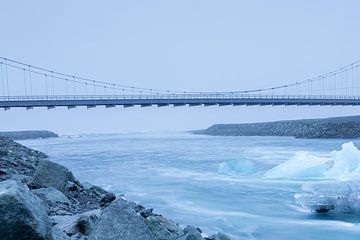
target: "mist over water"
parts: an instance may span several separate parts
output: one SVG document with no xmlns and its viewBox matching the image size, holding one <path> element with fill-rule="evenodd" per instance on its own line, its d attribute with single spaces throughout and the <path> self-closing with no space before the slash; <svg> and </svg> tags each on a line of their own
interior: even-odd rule
<svg viewBox="0 0 360 240">
<path fill-rule="evenodd" d="M 326 165 L 334 156 L 333 150 L 340 150 L 342 144 L 347 140 L 326 140 L 296 139 L 284 137 L 221 137 L 203 136 L 179 133 L 158 134 L 152 133 L 132 134 L 121 134 L 66 136 L 59 138 L 21 141 L 23 144 L 47 153 L 51 159 L 68 167 L 82 181 L 101 186 L 118 194 L 124 194 L 129 199 L 140 203 L 182 224 L 190 224 L 200 227 L 206 233 L 222 231 L 237 239 L 357 239 L 360 235 L 358 215 L 337 213 L 323 214 L 315 214 L 297 202 L 294 196 L 302 191 L 302 186 L 319 182 L 325 179 L 319 175 L 320 170 L 329 172 L 331 165 Z M 291 166 L 293 171 L 299 161 L 306 161 L 316 164 L 308 165 L 308 171 L 294 171 L 296 177 L 290 176 L 273 177 L 281 166 Z M 360 146 L 360 141 L 355 140 L 355 146 Z"/>
</svg>

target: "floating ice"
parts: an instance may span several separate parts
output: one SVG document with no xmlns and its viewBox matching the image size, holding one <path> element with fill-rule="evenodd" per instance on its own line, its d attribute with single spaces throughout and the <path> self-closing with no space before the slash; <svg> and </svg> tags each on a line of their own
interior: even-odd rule
<svg viewBox="0 0 360 240">
<path fill-rule="evenodd" d="M 245 160 L 232 160 L 220 163 L 219 166 L 218 173 L 230 175 L 246 174 L 253 173 L 255 168 L 254 164 L 252 161 L 244 159 Z"/>
<path fill-rule="evenodd" d="M 342 144 L 342 149 L 339 151 L 332 151 L 330 161 L 332 167 L 322 173 L 325 179 L 337 179 L 314 183 L 307 183 L 302 186 L 302 193 L 295 195 L 297 202 L 305 208 L 312 210 L 310 211 L 322 212 L 351 213 L 360 213 L 360 152 L 352 142 Z"/>
<path fill-rule="evenodd" d="M 280 164 L 266 172 L 264 176 L 266 178 L 289 178 L 293 179 L 302 178 L 312 178 L 323 177 L 324 172 L 328 170 L 328 163 L 332 159 L 321 157 L 319 157 L 309 153 L 309 152 L 302 151 L 296 153 L 294 157 L 289 160 L 285 162 Z"/>
<path fill-rule="evenodd" d="M 327 182 L 313 183 L 307 183 L 302 186 L 303 193 L 297 194 L 295 196 L 296 201 L 303 207 L 315 212 L 323 213 L 328 211 L 339 213 L 360 213 L 360 181 L 325 181 Z"/>
<path fill-rule="evenodd" d="M 329 171 L 324 173 L 324 176 L 328 178 L 336 178 L 349 179 L 353 178 L 360 177 L 360 165 L 359 167 L 360 159 L 360 152 L 358 148 L 351 142 L 342 145 L 342 149 L 339 151 L 332 151 L 333 167 Z"/>
<path fill-rule="evenodd" d="M 307 178 L 314 178 L 337 179 L 347 180 L 354 179 L 360 179 L 360 150 L 351 142 L 342 144 L 342 149 L 339 151 L 332 151 L 330 158 L 316 156 L 307 152 L 297 152 L 294 157 L 287 161 L 282 163 L 266 172 L 264 176 L 266 178 L 288 178 L 292 179 Z"/>
</svg>

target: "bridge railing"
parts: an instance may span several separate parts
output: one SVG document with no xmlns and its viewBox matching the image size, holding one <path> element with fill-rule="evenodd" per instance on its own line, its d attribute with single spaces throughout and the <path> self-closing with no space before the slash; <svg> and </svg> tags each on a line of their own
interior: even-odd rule
<svg viewBox="0 0 360 240">
<path fill-rule="evenodd" d="M 234 94 L 221 93 L 217 94 L 172 94 L 150 95 L 137 94 L 131 95 L 47 95 L 25 96 L 0 96 L 0 101 L 32 101 L 51 100 L 55 101 L 60 100 L 104 100 L 135 99 L 360 99 L 360 96 L 343 96 L 321 95 L 270 95 L 248 94 Z"/>
</svg>

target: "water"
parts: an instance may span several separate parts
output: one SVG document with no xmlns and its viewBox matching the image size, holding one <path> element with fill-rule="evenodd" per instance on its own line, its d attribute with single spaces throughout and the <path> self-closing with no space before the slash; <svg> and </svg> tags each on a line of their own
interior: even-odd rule
<svg viewBox="0 0 360 240">
<path fill-rule="evenodd" d="M 47 153 L 52 160 L 66 166 L 72 170 L 79 180 L 101 186 L 118 194 L 125 194 L 127 198 L 155 209 L 155 211 L 184 225 L 188 224 L 199 226 L 206 233 L 225 232 L 234 239 L 316 239 L 337 240 L 356 239 L 360 237 L 359 215 L 351 214 L 314 214 L 301 207 L 295 202 L 294 195 L 300 191 L 302 184 L 316 180 L 312 179 L 284 180 L 267 179 L 263 177 L 265 172 L 291 158 L 299 151 L 308 151 L 320 157 L 330 157 L 331 150 L 339 150 L 344 140 L 310 140 L 281 137 L 221 137 L 203 136 L 179 133 L 157 134 L 145 133 L 141 134 L 123 134 L 89 135 L 22 141 L 23 144 Z M 354 141 L 355 145 L 360 146 L 360 141 Z"/>
</svg>

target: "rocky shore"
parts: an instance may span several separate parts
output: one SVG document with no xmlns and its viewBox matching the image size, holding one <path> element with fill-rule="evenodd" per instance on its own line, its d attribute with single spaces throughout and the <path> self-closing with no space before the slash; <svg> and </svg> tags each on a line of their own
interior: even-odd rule
<svg viewBox="0 0 360 240">
<path fill-rule="evenodd" d="M 42 138 L 46 138 L 57 137 L 59 136 L 55 133 L 50 131 L 42 130 L 34 130 L 32 131 L 6 131 L 0 132 L 0 137 L 1 137 L 14 140 L 35 139 Z"/>
<path fill-rule="evenodd" d="M 319 119 L 312 119 L 296 120 L 282 121 L 258 123 L 236 124 L 217 124 L 203 130 L 192 131 L 192 133 L 197 134 L 220 136 L 290 136 L 298 138 L 328 138 L 349 139 L 360 138 L 360 116 L 352 116 L 348 117 L 327 118 Z"/>
<path fill-rule="evenodd" d="M 183 228 L 178 224 L 134 202 L 129 201 L 123 196 L 118 196 L 99 187 L 86 183 L 80 183 L 72 173 L 66 167 L 50 161 L 45 154 L 25 147 L 20 144 L 8 139 L 0 138 L 0 240 L 20 240 L 24 239 L 47 240 L 72 240 L 76 239 L 103 240 L 202 240 L 229 240 L 229 237 L 221 233 L 216 234 L 209 237 L 204 237 L 200 228 L 189 226 Z"/>
</svg>

